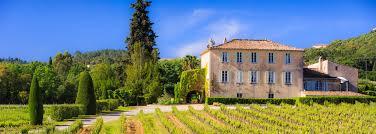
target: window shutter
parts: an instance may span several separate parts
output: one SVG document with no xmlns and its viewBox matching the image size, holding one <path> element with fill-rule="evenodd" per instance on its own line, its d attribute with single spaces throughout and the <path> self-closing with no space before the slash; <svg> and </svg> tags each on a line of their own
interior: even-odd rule
<svg viewBox="0 0 376 134">
<path fill-rule="evenodd" d="M 265 71 L 265 83 L 269 83 L 268 78 L 270 77 L 268 75 L 269 71 Z"/>
<path fill-rule="evenodd" d="M 260 81 L 260 71 L 257 71 L 256 74 L 256 82 L 259 83 Z"/>
<path fill-rule="evenodd" d="M 273 63 L 276 63 L 277 62 L 276 55 L 277 54 L 273 53 Z"/>
<path fill-rule="evenodd" d="M 223 56 L 223 54 L 225 53 L 221 52 L 221 55 L 219 61 L 224 62 L 223 59 L 224 54 Z"/>
<path fill-rule="evenodd" d="M 239 71 L 239 83 L 243 82 L 242 81 L 242 73 L 243 72 Z"/>
<path fill-rule="evenodd" d="M 227 57 L 227 62 L 230 62 L 230 55 L 227 51 L 226 55 L 227 53 L 226 59 Z"/>
<path fill-rule="evenodd" d="M 293 74 L 294 73 L 290 72 L 290 77 L 291 75 L 290 80 L 291 78 L 291 83 L 289 84 L 293 84 Z"/>
<path fill-rule="evenodd" d="M 240 75 L 241 73 L 240 77 L 241 77 L 240 81 L 241 83 L 245 80 L 243 80 L 244 76 L 243 78 L 243 72 L 241 70 Z"/>
<path fill-rule="evenodd" d="M 218 82 L 222 82 L 222 71 L 219 71 L 218 80 Z"/>
<path fill-rule="evenodd" d="M 276 83 L 276 75 L 275 74 L 277 73 L 273 72 L 273 83 Z"/>
<path fill-rule="evenodd" d="M 231 83 L 231 72 L 229 71 L 227 71 L 227 77 L 228 83 Z"/>
<path fill-rule="evenodd" d="M 258 53 L 254 53 L 257 55 L 254 56 L 256 56 L 255 60 L 256 58 L 256 62 L 257 64 L 259 60 L 258 59 L 259 55 L 258 57 Z"/>
<path fill-rule="evenodd" d="M 285 84 L 286 76 L 286 72 L 282 72 L 282 80 L 281 81 L 283 86 Z"/>
<path fill-rule="evenodd" d="M 248 76 L 249 79 L 250 84 L 252 82 L 251 77 L 252 77 L 251 74 L 252 76 L 252 71 L 248 71 L 248 75 L 249 77 Z"/>
<path fill-rule="evenodd" d="M 233 57 L 235 63 L 236 61 L 237 63 L 237 54 L 238 53 L 234 52 L 234 59 Z"/>
</svg>

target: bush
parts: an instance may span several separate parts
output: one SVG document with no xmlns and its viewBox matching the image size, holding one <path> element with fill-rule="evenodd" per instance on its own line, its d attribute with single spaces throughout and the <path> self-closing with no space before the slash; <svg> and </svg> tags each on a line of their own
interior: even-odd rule
<svg viewBox="0 0 376 134">
<path fill-rule="evenodd" d="M 47 106 L 50 107 L 47 112 L 50 117 L 55 120 L 57 121 L 61 121 L 65 119 L 69 119 L 73 117 L 76 117 L 82 113 L 83 112 L 79 110 L 82 109 L 82 105 L 70 104 L 61 104 L 59 105 L 51 105 Z"/>
<path fill-rule="evenodd" d="M 294 105 L 296 101 L 295 99 L 281 99 L 275 98 L 271 99 L 257 98 L 248 98 L 250 99 L 242 98 L 222 98 L 210 97 L 206 99 L 206 103 L 211 105 L 214 102 L 216 102 L 224 104 L 265 104 L 269 103 L 271 104 L 275 104 L 280 105 L 278 104 L 284 103 Z"/>
<path fill-rule="evenodd" d="M 178 104 L 178 102 L 176 102 L 174 98 L 167 93 L 166 92 L 159 98 L 158 99 L 158 104 L 168 105 L 173 104 Z"/>
<path fill-rule="evenodd" d="M 365 103 L 376 102 L 376 97 L 368 96 L 319 96 L 315 97 L 302 97 L 298 98 L 299 103 L 310 105 L 311 105 L 314 103 L 323 104 L 326 102 L 337 104 L 342 103 L 346 103 L 355 104 L 356 102 Z"/>
<path fill-rule="evenodd" d="M 96 114 L 96 102 L 94 90 L 93 83 L 92 79 L 90 75 L 87 71 L 85 71 L 80 74 L 80 78 L 79 82 L 78 91 L 76 99 L 76 104 L 80 104 L 83 105 L 82 110 L 84 114 L 88 115 L 92 115 Z"/>
<path fill-rule="evenodd" d="M 43 108 L 43 104 L 41 94 L 41 90 L 39 86 L 38 81 L 35 75 L 32 80 L 31 86 L 30 87 L 30 91 L 28 103 L 30 118 L 30 124 L 33 125 L 41 125 L 43 121 L 43 115 L 44 113 Z"/>
<path fill-rule="evenodd" d="M 83 126 L 83 124 L 81 120 L 76 120 L 73 124 L 69 126 L 67 130 L 66 129 L 64 133 L 74 134 L 78 132 Z"/>
<path fill-rule="evenodd" d="M 126 119 L 127 121 L 126 116 L 123 112 L 120 117 L 120 121 L 121 125 L 120 131 L 121 133 L 125 133 L 126 131 Z"/>
<path fill-rule="evenodd" d="M 115 99 L 107 99 L 103 100 L 96 100 L 97 106 L 97 111 L 110 111 L 114 110 L 119 107 L 120 104 L 119 100 Z"/>
</svg>

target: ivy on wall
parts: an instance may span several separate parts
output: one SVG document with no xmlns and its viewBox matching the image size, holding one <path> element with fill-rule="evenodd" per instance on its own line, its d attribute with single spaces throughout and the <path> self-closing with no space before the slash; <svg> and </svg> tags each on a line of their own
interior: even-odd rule
<svg viewBox="0 0 376 134">
<path fill-rule="evenodd" d="M 191 70 L 183 71 L 180 78 L 180 82 L 178 82 L 175 86 L 174 90 L 175 94 L 175 98 L 184 102 L 186 101 L 186 97 L 190 91 L 198 91 L 202 93 L 202 95 L 205 95 L 205 91 L 207 86 L 207 83 L 205 79 L 206 69 L 204 68 L 202 69 L 195 69 Z"/>
</svg>

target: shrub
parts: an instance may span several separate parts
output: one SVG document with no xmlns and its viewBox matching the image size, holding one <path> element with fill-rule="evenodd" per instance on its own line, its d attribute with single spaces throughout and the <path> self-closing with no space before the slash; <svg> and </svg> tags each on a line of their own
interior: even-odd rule
<svg viewBox="0 0 376 134">
<path fill-rule="evenodd" d="M 216 102 L 224 104 L 268 104 L 266 103 L 274 104 L 278 104 L 284 103 L 294 105 L 296 101 L 295 99 L 283 99 L 275 98 L 271 99 L 257 98 L 251 98 L 247 99 L 245 98 L 221 98 L 211 97 L 206 99 L 206 103 L 211 105 L 214 102 Z"/>
<path fill-rule="evenodd" d="M 96 102 L 94 90 L 93 83 L 92 79 L 90 75 L 87 71 L 85 71 L 80 74 L 80 78 L 79 82 L 78 91 L 76 99 L 76 104 L 81 104 L 83 105 L 82 110 L 84 114 L 88 115 L 92 115 L 96 114 Z"/>
<path fill-rule="evenodd" d="M 55 120 L 57 121 L 61 121 L 65 119 L 69 119 L 73 117 L 76 117 L 82 113 L 80 110 L 81 108 L 82 110 L 82 105 L 68 104 L 61 104 L 59 105 L 52 105 L 48 106 L 50 107 L 47 112 L 50 117 Z"/>
<path fill-rule="evenodd" d="M 172 104 L 176 104 L 179 103 L 175 101 L 175 98 L 174 98 L 167 93 L 166 92 L 159 98 L 158 99 L 158 104 L 168 105 Z"/>
<path fill-rule="evenodd" d="M 94 128 L 92 132 L 92 134 L 99 134 L 102 128 L 103 124 L 103 118 L 99 117 L 96 119 L 96 123 L 94 124 Z"/>
<path fill-rule="evenodd" d="M 68 133 L 73 134 L 78 132 L 83 126 L 83 124 L 81 120 L 76 120 L 73 124 L 69 126 L 67 130 L 65 130 L 65 133 Z"/>
<path fill-rule="evenodd" d="M 41 94 L 41 90 L 39 86 L 38 81 L 35 75 L 32 80 L 31 87 L 30 86 L 30 91 L 28 103 L 30 118 L 30 124 L 35 125 L 41 125 L 43 121 L 43 114 L 44 114 L 42 101 Z"/>
<path fill-rule="evenodd" d="M 119 100 L 115 99 L 107 99 L 103 100 L 96 100 L 97 106 L 97 111 L 110 111 L 114 110 L 119 107 L 120 104 Z"/>
<path fill-rule="evenodd" d="M 318 96 L 316 97 L 302 97 L 298 98 L 298 101 L 303 104 L 306 104 L 311 105 L 314 103 L 323 104 L 326 102 L 337 104 L 342 103 L 346 103 L 355 104 L 356 102 L 365 103 L 376 102 L 376 97 L 368 96 Z"/>
</svg>

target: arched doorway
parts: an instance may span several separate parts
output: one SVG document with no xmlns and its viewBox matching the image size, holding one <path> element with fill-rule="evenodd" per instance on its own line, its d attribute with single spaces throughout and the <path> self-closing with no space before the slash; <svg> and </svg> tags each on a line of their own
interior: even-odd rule
<svg viewBox="0 0 376 134">
<path fill-rule="evenodd" d="M 190 103 L 194 104 L 201 103 L 202 101 L 202 92 L 196 91 L 191 91 L 187 94 L 186 99 L 186 103 Z"/>
</svg>

